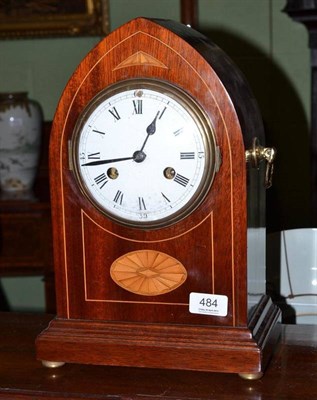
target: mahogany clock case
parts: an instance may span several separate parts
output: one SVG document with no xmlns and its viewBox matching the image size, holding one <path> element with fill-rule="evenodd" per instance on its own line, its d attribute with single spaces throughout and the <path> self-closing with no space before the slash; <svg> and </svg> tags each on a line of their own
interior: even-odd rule
<svg viewBox="0 0 317 400">
<path fill-rule="evenodd" d="M 264 267 L 247 253 L 247 228 L 263 228 L 264 197 L 263 170 L 249 170 L 246 165 L 245 152 L 251 145 L 254 137 L 264 140 L 262 121 L 254 98 L 243 76 L 227 56 L 204 36 L 188 27 L 171 21 L 137 18 L 117 29 L 99 43 L 80 64 L 64 90 L 54 119 L 50 147 L 50 163 L 54 248 L 57 301 L 57 316 L 36 340 L 37 357 L 42 360 L 84 363 L 219 371 L 257 374 L 263 370 L 272 352 L 272 345 L 277 341 L 279 312 L 265 294 Z M 100 92 L 111 85 L 132 79 L 145 79 L 168 83 L 184 91 L 202 108 L 210 123 L 219 154 L 218 167 L 211 188 L 200 205 L 185 218 L 169 226 L 146 230 L 118 224 L 99 212 L 80 190 L 73 172 L 71 148 L 75 126 L 87 104 Z M 115 260 L 137 252 L 163 254 L 178 261 L 186 270 L 186 279 L 178 287 L 159 295 L 145 295 L 124 289 L 111 278 L 110 269 Z M 227 296 L 228 302 L 226 316 L 189 313 L 189 295 L 193 292 Z M 256 286 L 258 291 L 253 294 L 252 312 L 248 304 L 248 292 Z M 263 234 L 251 243 L 261 248 L 265 246 Z M 260 277 L 260 282 L 255 285 L 248 280 L 251 275 Z"/>
</svg>

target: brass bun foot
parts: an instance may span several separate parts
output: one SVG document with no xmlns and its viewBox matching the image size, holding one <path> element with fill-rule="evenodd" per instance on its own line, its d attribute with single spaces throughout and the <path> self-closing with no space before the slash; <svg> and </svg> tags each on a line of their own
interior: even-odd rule
<svg viewBox="0 0 317 400">
<path fill-rule="evenodd" d="M 64 362 L 48 361 L 44 361 L 43 359 L 42 364 L 43 366 L 49 368 L 57 368 L 61 367 L 66 363 Z"/>
<path fill-rule="evenodd" d="M 242 379 L 249 380 L 257 380 L 263 377 L 263 372 L 259 372 L 257 373 L 253 373 L 255 374 L 249 373 L 240 373 L 239 375 Z"/>
</svg>

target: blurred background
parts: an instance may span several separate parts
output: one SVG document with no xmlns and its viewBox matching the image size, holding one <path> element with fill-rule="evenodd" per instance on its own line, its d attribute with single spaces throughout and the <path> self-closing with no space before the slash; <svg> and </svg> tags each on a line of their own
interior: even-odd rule
<svg viewBox="0 0 317 400">
<path fill-rule="evenodd" d="M 245 75 L 258 101 L 266 129 L 267 145 L 276 147 L 278 151 L 272 187 L 267 193 L 267 230 L 272 233 L 298 228 L 313 228 L 310 191 L 310 156 L 309 141 L 311 98 L 311 58 L 308 43 L 309 36 L 307 30 L 303 24 L 295 22 L 283 11 L 287 0 L 198 0 L 198 29 L 224 50 L 236 63 Z M 26 92 L 41 105 L 45 122 L 52 121 L 57 104 L 63 90 L 72 73 L 81 60 L 103 37 L 102 33 L 82 36 L 40 37 L 3 38 L 0 41 L 0 92 Z M 44 283 L 42 274 L 38 274 L 36 267 L 29 275 L 18 276 L 22 267 L 16 266 L 14 277 L 4 273 L 1 278 L 2 292 L 2 309 L 34 311 L 44 311 L 46 306 L 46 289 L 49 284 L 49 272 Z M 107 23 L 111 31 L 133 18 L 140 16 L 181 20 L 181 2 L 177 0 L 109 0 L 108 18 Z M 41 174 L 45 175 L 46 171 L 42 164 Z M 6 202 L 7 210 L 13 211 Z M 42 141 L 47 144 L 47 138 Z"/>
</svg>

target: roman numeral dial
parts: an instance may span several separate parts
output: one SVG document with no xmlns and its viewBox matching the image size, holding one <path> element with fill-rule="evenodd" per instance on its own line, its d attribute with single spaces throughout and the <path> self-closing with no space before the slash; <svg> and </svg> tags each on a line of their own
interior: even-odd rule
<svg viewBox="0 0 317 400">
<path fill-rule="evenodd" d="M 113 116 L 116 121 L 120 120 L 121 118 L 116 108 L 117 107 L 112 107 L 112 108 L 108 110 L 111 115 Z"/>
<path fill-rule="evenodd" d="M 159 81 L 139 80 L 119 83 L 97 95 L 83 112 L 83 121 L 75 131 L 73 145 L 75 176 L 87 198 L 104 216 L 119 223 L 137 228 L 156 229 L 184 219 L 203 199 L 212 182 L 214 171 L 214 138 L 210 123 L 204 121 L 201 108 L 188 96 L 178 89 Z"/>
<path fill-rule="evenodd" d="M 94 181 L 100 189 L 102 189 L 108 181 L 107 176 L 106 177 L 105 173 L 103 173 L 99 175 L 94 178 Z"/>
<path fill-rule="evenodd" d="M 134 113 L 137 114 L 142 114 L 143 106 L 143 100 L 139 100 L 139 99 L 137 100 L 133 100 L 133 105 Z"/>
</svg>

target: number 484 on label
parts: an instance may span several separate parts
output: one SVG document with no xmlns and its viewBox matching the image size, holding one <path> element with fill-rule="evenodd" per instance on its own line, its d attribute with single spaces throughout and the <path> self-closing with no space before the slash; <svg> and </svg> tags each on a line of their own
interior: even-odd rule
<svg viewBox="0 0 317 400">
<path fill-rule="evenodd" d="M 216 316 L 220 316 L 222 317 L 227 316 L 228 308 L 228 297 L 223 295 L 218 295 L 192 292 L 190 294 L 189 305 L 189 309 L 190 313 Z"/>
</svg>

